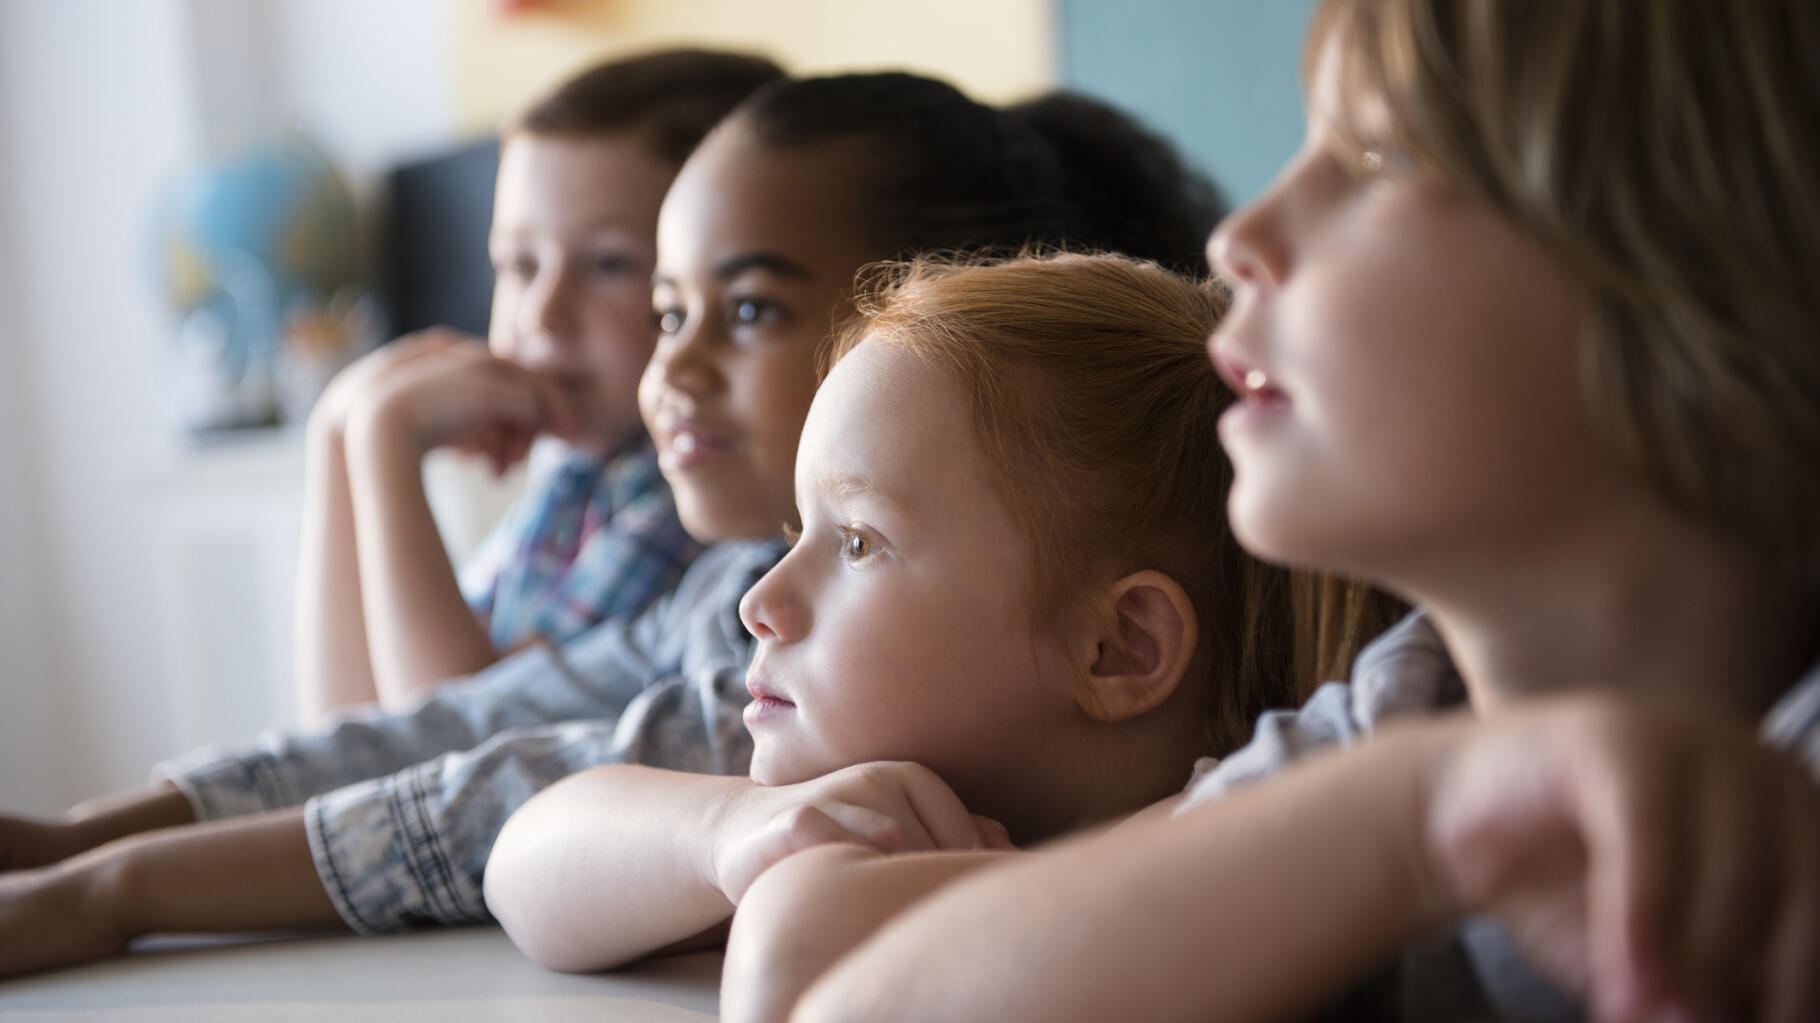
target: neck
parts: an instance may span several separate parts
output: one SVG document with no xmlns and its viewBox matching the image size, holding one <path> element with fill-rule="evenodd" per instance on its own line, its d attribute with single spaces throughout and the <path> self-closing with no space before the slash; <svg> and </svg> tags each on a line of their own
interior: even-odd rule
<svg viewBox="0 0 1820 1023">
<path fill-rule="evenodd" d="M 1188 780 L 1195 757 L 1193 702 L 1184 691 L 1139 718 L 1110 723 L 1091 719 L 1083 712 L 1065 729 L 1048 728 L 1038 740 L 1014 751 L 1009 745 L 971 792 L 960 792 L 969 808 L 1000 821 L 1020 847 L 1126 816 L 1179 792 Z"/>
<path fill-rule="evenodd" d="M 1582 530 L 1564 542 L 1507 550 L 1435 573 L 1468 583 L 1409 587 L 1410 593 L 1428 609 L 1453 655 L 1478 713 L 1492 713 L 1513 699 L 1551 692 L 1594 689 L 1746 719 L 1759 718 L 1813 661 L 1820 608 L 1813 591 L 1743 541 L 1652 503 L 1601 520 L 1600 528 Z"/>
</svg>

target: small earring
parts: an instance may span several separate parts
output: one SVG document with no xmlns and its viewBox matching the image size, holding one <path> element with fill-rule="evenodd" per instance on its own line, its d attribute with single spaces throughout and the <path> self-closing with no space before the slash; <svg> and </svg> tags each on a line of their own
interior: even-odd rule
<svg viewBox="0 0 1820 1023">
<path fill-rule="evenodd" d="M 1253 391 L 1263 390 L 1268 384 L 1268 378 L 1262 370 L 1252 369 L 1245 374 L 1243 382 L 1247 389 Z"/>
</svg>

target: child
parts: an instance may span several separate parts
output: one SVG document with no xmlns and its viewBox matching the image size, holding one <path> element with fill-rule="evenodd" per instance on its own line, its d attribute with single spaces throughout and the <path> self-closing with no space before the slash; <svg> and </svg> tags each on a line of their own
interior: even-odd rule
<svg viewBox="0 0 1820 1023">
<path fill-rule="evenodd" d="M 1268 1019 L 1310 1011 L 1391 957 L 1397 970 L 1375 989 L 1394 1018 L 1820 1019 L 1820 684 L 1815 525 L 1820 522 L 1820 291 L 1812 286 L 1820 263 L 1820 21 L 1810 4 L 1459 4 L 1446 0 L 1328 0 L 1310 37 L 1309 140 L 1268 193 L 1217 232 L 1210 249 L 1238 292 L 1213 354 L 1244 399 L 1220 424 L 1237 476 L 1228 511 L 1240 540 L 1264 557 L 1367 574 L 1411 597 L 1423 611 L 1362 657 L 1351 687 L 1325 687 L 1299 713 L 1265 716 L 1251 745 L 1202 775 L 1180 813 L 1043 852 L 945 890 L 889 925 L 812 988 L 792 1019 Z M 753 887 L 794 884 L 799 923 L 813 913 L 814 878 L 787 861 Z"/>
<path fill-rule="evenodd" d="M 488 904 L 528 954 L 559 969 L 595 969 L 622 963 L 723 923 L 746 886 L 771 860 L 808 842 L 851 841 L 887 848 L 975 849 L 1035 841 L 1131 812 L 1179 788 L 1195 756 L 1236 747 L 1258 710 L 1290 701 L 1287 583 L 1240 552 L 1218 522 L 1228 471 L 1199 452 L 1231 398 L 1202 351 L 1223 302 L 1211 290 L 1153 265 L 1110 256 L 1065 256 L 975 265 L 910 264 L 865 304 L 865 316 L 845 330 L 804 428 L 794 487 L 802 531 L 791 552 L 744 597 L 741 617 L 759 643 L 746 683 L 756 700 L 744 714 L 756 742 L 749 779 L 712 778 L 611 765 L 566 780 L 537 797 L 507 824 L 486 871 Z"/>
<path fill-rule="evenodd" d="M 1050 232 L 1070 216 L 1061 164 L 1038 132 L 935 81 L 894 73 L 780 83 L 754 96 L 689 158 L 663 203 L 655 294 L 663 335 L 641 385 L 641 404 L 685 528 L 709 547 L 671 593 L 635 619 L 604 623 L 565 648 L 531 647 L 462 682 L 438 688 L 406 712 L 352 714 L 319 731 L 271 735 L 239 747 L 207 750 L 161 767 L 153 787 L 84 805 L 57 822 L 0 820 L 0 862 L 17 872 L 0 881 L 0 974 L 117 953 L 131 936 L 161 930 L 226 930 L 339 924 L 364 933 L 488 919 L 480 887 L 486 857 L 506 815 L 542 787 L 581 768 L 622 761 L 717 774 L 745 773 L 751 741 L 740 721 L 752 641 L 738 620 L 737 599 L 781 554 L 773 537 L 793 515 L 792 478 L 796 442 L 815 382 L 815 352 L 847 308 L 852 278 L 861 264 L 914 251 L 1066 240 Z"/>
<path fill-rule="evenodd" d="M 635 385 L 653 344 L 648 302 L 657 209 L 677 168 L 706 131 L 745 96 L 783 73 L 764 59 L 712 52 L 666 51 L 597 66 L 563 84 L 516 119 L 503 133 L 491 241 L 495 278 L 488 350 L 451 331 L 435 330 L 385 346 L 336 378 L 313 411 L 308 430 L 308 484 L 297 602 L 297 671 L 307 715 L 377 702 L 399 710 L 440 681 L 474 673 L 530 641 L 563 644 L 603 619 L 632 616 L 673 585 L 699 548 L 680 525 L 636 411 Z M 523 457 L 539 433 L 562 438 L 538 447 L 529 489 L 457 579 L 430 515 L 418 464 L 431 449 L 452 446 L 485 453 L 499 472 Z"/>
</svg>

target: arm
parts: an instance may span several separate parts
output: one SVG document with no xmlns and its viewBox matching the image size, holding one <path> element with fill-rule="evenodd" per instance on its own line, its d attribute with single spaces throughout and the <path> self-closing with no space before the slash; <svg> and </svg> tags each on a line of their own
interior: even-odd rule
<svg viewBox="0 0 1820 1023">
<path fill-rule="evenodd" d="M 195 822 L 193 810 L 177 788 L 165 782 L 85 802 L 56 818 L 40 820 L 0 816 L 0 874 L 50 865 L 125 836 Z"/>
<path fill-rule="evenodd" d="M 563 398 L 548 382 L 514 364 L 491 356 L 482 346 L 438 335 L 416 340 L 415 355 L 383 367 L 350 398 L 346 414 L 345 454 L 353 546 L 367 654 L 378 698 L 387 707 L 399 707 L 441 681 L 471 674 L 497 661 L 500 655 L 462 595 L 425 495 L 421 467 L 424 456 L 437 447 L 452 446 L 486 454 L 499 472 L 523 457 L 537 433 L 566 428 Z"/>
<path fill-rule="evenodd" d="M 626 963 L 719 924 L 732 913 L 732 903 L 715 881 L 710 834 L 717 816 L 752 783 L 742 778 L 702 776 L 616 765 L 593 769 L 553 785 L 525 804 L 503 827 L 486 866 L 485 894 L 488 907 L 524 954 L 548 968 L 571 971 L 598 970 Z"/>
<path fill-rule="evenodd" d="M 377 703 L 360 589 L 353 512 L 347 473 L 345 438 L 349 413 L 380 378 L 419 358 L 474 341 L 452 330 L 431 330 L 384 345 L 338 373 L 315 402 L 306 428 L 306 480 L 295 606 L 295 668 L 305 720 L 314 720 L 332 709 Z"/>
<path fill-rule="evenodd" d="M 427 450 L 406 435 L 397 418 L 375 415 L 357 418 L 351 434 L 348 466 L 363 623 L 376 691 L 382 704 L 395 709 L 437 682 L 471 674 L 498 660 L 499 654 L 463 596 L 428 502 L 420 467 Z"/>
<path fill-rule="evenodd" d="M 1027 855 L 1012 864 L 949 886 L 889 924 L 814 985 L 791 1018 L 797 1021 L 918 1019 L 1173 1020 L 1276 1018 L 1311 1010 L 1409 939 L 1450 918 L 1453 909 L 1421 869 L 1421 828 L 1430 768 L 1449 746 L 1458 722 L 1390 730 L 1357 751 L 1314 758 L 1272 782 L 1253 786 L 1218 803 L 1172 818 L 1149 818 Z M 1008 961 L 1050 964 L 1039 981 L 1003 965 Z"/>
<path fill-rule="evenodd" d="M 160 932 L 223 932 L 334 925 L 341 923 L 314 871 L 301 810 L 288 810 L 245 819 L 165 829 L 118 840 L 53 866 L 0 878 L 0 976 L 57 967 L 117 954 L 136 936 Z"/>
<path fill-rule="evenodd" d="M 824 842 L 857 842 L 877 849 L 978 848 L 997 834 L 969 814 L 943 782 L 916 764 L 861 764 L 799 785 L 763 787 L 742 778 L 709 777 L 621 765 L 599 768 L 556 784 L 525 805 L 503 829 L 486 869 L 486 904 L 528 956 L 552 968 L 579 971 L 620 966 L 724 923 L 755 877 L 784 856 Z"/>
<path fill-rule="evenodd" d="M 344 440 L 339 426 L 328 426 L 313 415 L 306 430 L 306 481 L 300 537 L 294 621 L 295 667 L 303 719 L 315 720 L 334 709 L 375 703 L 378 699 L 368 648 L 356 553 L 354 516 L 348 485 Z"/>
<path fill-rule="evenodd" d="M 790 856 L 760 876 L 741 902 L 728 943 L 721 990 L 722 1019 L 752 1023 L 784 1020 L 804 991 L 843 956 L 908 907 L 958 879 L 1002 861 L 1012 853 L 1001 851 L 926 853 L 887 857 L 874 850 L 851 844 L 829 844 Z"/>
</svg>

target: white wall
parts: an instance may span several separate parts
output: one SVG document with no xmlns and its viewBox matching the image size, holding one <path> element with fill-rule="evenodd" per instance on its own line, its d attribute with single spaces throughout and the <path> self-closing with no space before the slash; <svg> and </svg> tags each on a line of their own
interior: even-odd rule
<svg viewBox="0 0 1820 1023">
<path fill-rule="evenodd" d="M 235 708 L 234 694 L 201 694 L 171 666 L 181 661 L 168 633 L 170 580 L 158 578 L 160 524 L 208 495 L 170 492 L 200 477 L 260 488 L 235 460 L 196 454 L 181 440 L 157 392 L 172 323 L 153 284 L 148 228 L 156 196 L 171 170 L 200 147 L 230 141 L 270 120 L 294 119 L 353 171 L 362 192 L 383 166 L 447 138 L 453 127 L 448 5 L 440 0 L 63 0 L 54 3 L 0 1 L 0 807 L 42 811 L 100 791 L 141 782 L 150 763 L 180 750 L 203 730 L 239 723 L 232 713 L 196 714 L 197 700 Z M 244 679 L 263 693 L 289 685 L 284 678 Z"/>
</svg>

